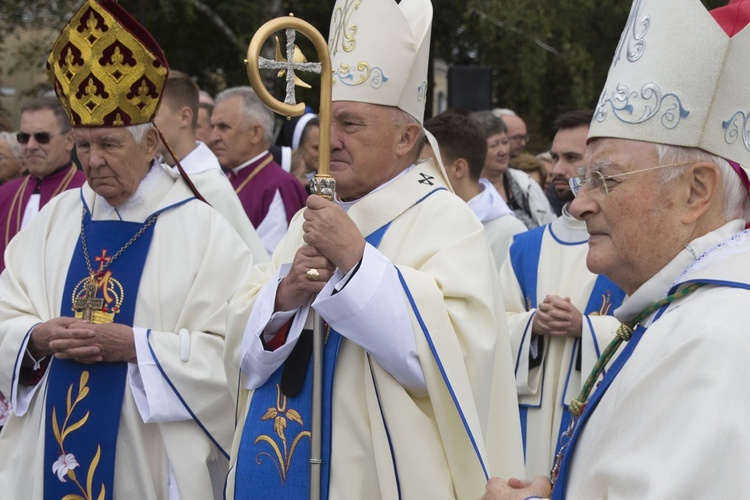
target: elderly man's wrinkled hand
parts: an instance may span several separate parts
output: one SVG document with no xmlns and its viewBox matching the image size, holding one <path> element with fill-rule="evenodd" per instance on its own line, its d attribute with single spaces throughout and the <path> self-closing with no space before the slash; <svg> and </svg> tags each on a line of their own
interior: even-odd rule
<svg viewBox="0 0 750 500">
<path fill-rule="evenodd" d="M 277 291 L 275 303 L 275 311 L 289 311 L 307 303 L 315 293 L 320 292 L 336 270 L 335 266 L 315 248 L 305 244 L 296 253 L 289 271 L 279 284 Z"/>
<path fill-rule="evenodd" d="M 315 248 L 338 268 L 347 273 L 360 261 L 364 253 L 365 240 L 358 228 L 342 208 L 335 203 L 328 201 L 321 197 L 313 195 L 308 198 L 307 207 L 303 214 L 305 221 L 302 226 L 304 242 Z"/>
<path fill-rule="evenodd" d="M 132 362 L 136 360 L 136 354 L 133 330 L 129 326 L 117 323 L 103 324 L 95 324 L 71 318 L 58 318 L 58 320 L 66 320 L 57 324 L 52 331 L 48 345 L 49 353 L 60 359 L 71 359 L 87 364 L 101 362 Z"/>
<path fill-rule="evenodd" d="M 66 341 L 70 345 L 75 344 L 79 347 L 87 346 L 79 351 L 82 355 L 87 356 L 97 355 L 98 351 L 95 347 L 91 347 L 86 343 L 95 336 L 90 323 L 75 318 L 65 317 L 60 317 L 49 320 L 38 325 L 31 332 L 28 349 L 35 358 L 58 354 L 58 341 Z"/>
</svg>

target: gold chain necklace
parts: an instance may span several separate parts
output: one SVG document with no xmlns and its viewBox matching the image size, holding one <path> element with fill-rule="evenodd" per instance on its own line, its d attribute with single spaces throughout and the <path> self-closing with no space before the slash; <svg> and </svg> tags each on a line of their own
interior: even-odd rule
<svg viewBox="0 0 750 500">
<path fill-rule="evenodd" d="M 87 245 L 84 220 L 85 222 L 86 209 L 84 205 L 82 212 L 81 231 L 82 249 L 89 274 L 88 281 L 85 286 L 86 293 L 84 299 L 74 300 L 78 308 L 82 309 L 82 319 L 92 321 L 93 317 L 93 311 L 101 308 L 101 299 L 96 299 L 95 295 L 104 271 L 132 245 L 148 228 L 154 224 L 161 213 L 151 215 L 133 237 L 128 241 L 111 257 L 107 259 L 103 259 L 99 269 L 95 272 L 91 264 Z"/>
</svg>

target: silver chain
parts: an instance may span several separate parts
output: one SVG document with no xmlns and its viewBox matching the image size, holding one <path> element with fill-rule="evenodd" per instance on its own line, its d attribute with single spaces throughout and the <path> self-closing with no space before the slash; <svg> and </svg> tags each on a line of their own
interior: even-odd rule
<svg viewBox="0 0 750 500">
<path fill-rule="evenodd" d="M 107 261 L 103 263 L 101 269 L 97 270 L 100 272 L 103 271 L 108 267 L 128 248 L 152 225 L 156 222 L 161 213 L 161 212 L 149 216 L 145 223 L 131 239 L 127 242 Z M 90 274 L 95 274 L 91 264 L 86 240 L 84 220 L 85 220 L 86 210 L 85 205 L 82 210 L 81 233 L 82 246 L 86 264 Z"/>
</svg>

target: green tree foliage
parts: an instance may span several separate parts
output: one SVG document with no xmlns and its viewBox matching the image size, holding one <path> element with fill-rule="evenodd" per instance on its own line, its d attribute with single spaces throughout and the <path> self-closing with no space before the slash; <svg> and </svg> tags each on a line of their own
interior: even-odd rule
<svg viewBox="0 0 750 500">
<path fill-rule="evenodd" d="M 544 150 L 547 146 L 552 134 L 552 122 L 560 113 L 575 109 L 593 108 L 596 104 L 610 65 L 612 56 L 629 13 L 631 3 L 608 0 L 467 0 L 461 31 L 468 35 L 462 46 L 469 48 L 465 54 L 455 54 L 455 45 L 448 47 L 448 60 L 457 64 L 472 58 L 477 64 L 493 67 L 494 102 L 497 106 L 513 109 L 526 120 L 535 142 L 530 145 L 530 150 Z M 708 9 L 727 4 L 726 0 L 702 0 Z M 441 56 L 447 57 L 443 40 L 436 44 Z M 442 0 L 435 0 L 436 6 Z M 458 3 L 454 0 L 443 1 Z"/>
<path fill-rule="evenodd" d="M 432 43 L 432 54 L 454 64 L 491 66 L 494 71 L 494 103 L 498 106 L 512 108 L 527 120 L 530 130 L 538 139 L 531 149 L 544 149 L 551 134 L 551 123 L 558 114 L 567 110 L 593 107 L 606 77 L 612 56 L 630 9 L 630 2 L 613 0 L 433 0 L 434 12 Z M 214 93 L 228 86 L 248 84 L 244 62 L 248 43 L 257 29 L 267 20 L 290 13 L 311 23 L 327 38 L 333 0 L 268 0 L 261 2 L 242 0 L 120 0 L 120 4 L 142 23 L 162 46 L 171 66 L 195 77 L 202 88 Z M 78 4 L 79 0 L 4 0 L 0 5 L 0 40 L 18 30 L 43 26 L 59 30 Z M 45 58 L 52 42 L 45 39 L 23 49 L 21 63 L 38 67 Z M 300 93 L 300 99 L 317 107 L 317 78 L 308 78 L 314 89 Z M 299 36 L 298 43 L 309 59 L 316 60 L 311 44 Z M 727 0 L 701 0 L 709 9 L 725 4 Z M 282 83 L 279 79 L 275 85 L 279 94 Z M 268 48 L 272 56 L 273 44 L 269 41 Z M 274 75 L 269 75 L 269 81 L 275 81 Z"/>
</svg>

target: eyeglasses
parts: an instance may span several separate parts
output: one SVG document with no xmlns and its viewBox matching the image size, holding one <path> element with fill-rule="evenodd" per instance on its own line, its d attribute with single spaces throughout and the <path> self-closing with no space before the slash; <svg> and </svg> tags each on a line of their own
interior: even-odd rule
<svg viewBox="0 0 750 500">
<path fill-rule="evenodd" d="M 521 141 L 529 143 L 530 137 L 527 133 L 526 135 L 518 135 L 510 136 L 507 138 L 516 142 L 521 142 Z"/>
<path fill-rule="evenodd" d="M 691 165 L 696 161 L 683 162 L 660 165 L 639 170 L 606 176 L 596 169 L 592 171 L 594 175 L 590 177 L 586 173 L 583 167 L 578 169 L 579 177 L 574 177 L 569 179 L 569 186 L 575 197 L 583 187 L 588 184 L 592 190 L 603 190 L 606 196 L 609 194 L 609 189 L 606 181 L 613 179 L 644 172 L 669 167 L 679 167 Z"/>
<path fill-rule="evenodd" d="M 53 136 L 56 135 L 49 132 L 39 132 L 31 134 L 24 132 L 18 132 L 16 136 L 17 139 L 20 144 L 27 144 L 33 135 L 35 141 L 39 144 L 48 144 Z"/>
</svg>

